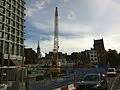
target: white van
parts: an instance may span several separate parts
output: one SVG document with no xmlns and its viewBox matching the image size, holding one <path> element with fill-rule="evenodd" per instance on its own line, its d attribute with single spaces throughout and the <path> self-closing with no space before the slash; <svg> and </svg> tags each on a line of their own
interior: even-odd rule
<svg viewBox="0 0 120 90">
<path fill-rule="evenodd" d="M 108 68 L 107 75 L 110 76 L 116 76 L 117 74 L 116 69 L 114 68 Z"/>
</svg>

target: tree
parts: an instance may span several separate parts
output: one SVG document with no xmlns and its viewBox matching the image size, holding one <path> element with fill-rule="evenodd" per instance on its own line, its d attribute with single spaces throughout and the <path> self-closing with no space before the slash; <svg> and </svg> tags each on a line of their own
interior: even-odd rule
<svg viewBox="0 0 120 90">
<path fill-rule="evenodd" d="M 120 63 L 120 59 L 119 55 L 116 50 L 111 50 L 110 48 L 107 52 L 107 60 L 111 66 L 118 66 Z"/>
</svg>

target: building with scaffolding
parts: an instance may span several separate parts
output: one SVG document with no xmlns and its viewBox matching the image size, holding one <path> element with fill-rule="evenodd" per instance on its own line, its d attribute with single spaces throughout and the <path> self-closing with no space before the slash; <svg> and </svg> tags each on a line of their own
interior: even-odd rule
<svg viewBox="0 0 120 90">
<path fill-rule="evenodd" d="M 15 65 L 21 65 L 22 61 L 22 57 L 24 53 L 24 20 L 25 22 L 24 18 L 25 14 L 24 15 L 25 7 L 25 1 L 23 0 L 0 0 L 0 53 L 4 54 L 3 55 L 3 61 L 4 59 L 3 65 L 7 64 L 9 59 L 10 63 L 14 64 Z"/>
</svg>

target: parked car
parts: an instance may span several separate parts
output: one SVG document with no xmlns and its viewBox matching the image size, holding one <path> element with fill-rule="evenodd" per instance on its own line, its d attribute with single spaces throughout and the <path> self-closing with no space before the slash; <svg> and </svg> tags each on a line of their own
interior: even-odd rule
<svg viewBox="0 0 120 90">
<path fill-rule="evenodd" d="M 96 74 L 92 73 L 94 74 L 89 74 L 85 75 L 85 76 L 82 81 L 78 82 L 77 85 L 77 90 L 107 90 L 107 83 L 106 79 L 104 79 L 100 74 Z"/>
<path fill-rule="evenodd" d="M 107 75 L 108 76 L 116 76 L 117 74 L 117 72 L 115 68 L 108 68 Z"/>
</svg>

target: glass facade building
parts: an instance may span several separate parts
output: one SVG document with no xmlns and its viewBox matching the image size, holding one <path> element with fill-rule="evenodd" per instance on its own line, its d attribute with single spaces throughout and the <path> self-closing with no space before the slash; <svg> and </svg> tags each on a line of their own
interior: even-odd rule
<svg viewBox="0 0 120 90">
<path fill-rule="evenodd" d="M 24 50 L 24 23 L 25 19 L 24 21 L 25 12 L 24 14 L 25 8 L 25 1 L 23 0 L 0 0 L 0 52 L 4 54 L 4 58 L 5 60 L 9 58 L 10 59 L 16 64 L 17 64 L 21 63 Z"/>
</svg>

